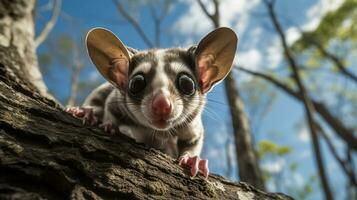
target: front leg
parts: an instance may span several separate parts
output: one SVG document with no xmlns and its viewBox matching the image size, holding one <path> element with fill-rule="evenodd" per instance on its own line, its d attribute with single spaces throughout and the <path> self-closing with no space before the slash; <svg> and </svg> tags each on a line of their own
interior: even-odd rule
<svg viewBox="0 0 357 200">
<path fill-rule="evenodd" d="M 201 159 L 199 155 L 201 151 L 203 143 L 203 134 L 197 138 L 190 140 L 178 140 L 178 147 L 180 154 L 179 160 L 179 164 L 182 166 L 186 166 L 190 167 L 192 176 L 195 177 L 200 170 L 207 179 L 209 173 L 208 164 L 208 160 L 204 159 Z"/>
<path fill-rule="evenodd" d="M 88 124 L 93 126 L 94 125 L 98 123 L 98 118 L 95 113 L 93 107 L 88 106 L 86 107 L 70 107 L 66 108 L 66 112 L 67 112 L 73 115 L 72 116 L 82 119 L 83 124 Z"/>
</svg>

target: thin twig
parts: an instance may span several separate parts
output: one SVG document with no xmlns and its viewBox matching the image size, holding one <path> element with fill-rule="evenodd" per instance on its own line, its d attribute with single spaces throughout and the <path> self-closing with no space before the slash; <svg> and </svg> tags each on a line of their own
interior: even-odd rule
<svg viewBox="0 0 357 200">
<path fill-rule="evenodd" d="M 329 137 L 323 129 L 321 125 L 316 122 L 315 124 L 317 129 L 320 134 L 324 139 L 326 142 L 327 146 L 335 159 L 336 159 L 342 169 L 345 173 L 349 180 L 352 185 L 357 189 L 357 185 L 356 176 L 353 170 L 350 166 L 349 167 L 346 161 L 345 161 L 341 158 L 340 157 L 337 152 L 336 149 L 332 143 L 330 138 Z"/>
<path fill-rule="evenodd" d="M 333 54 L 324 48 L 322 45 L 315 41 L 314 43 L 313 41 L 313 45 L 318 49 L 320 53 L 332 61 L 340 72 L 344 75 L 352 80 L 356 83 L 357 83 L 357 75 L 354 74 L 350 71 L 349 71 L 345 65 L 339 57 Z"/>
<path fill-rule="evenodd" d="M 115 5 L 120 14 L 131 24 L 141 37 L 145 43 L 149 48 L 153 48 L 155 46 L 151 40 L 149 38 L 143 29 L 137 21 L 126 11 L 124 7 L 121 3 L 120 0 L 113 0 L 113 2 Z"/>
<path fill-rule="evenodd" d="M 35 42 L 35 46 L 36 48 L 45 41 L 49 34 L 52 30 L 57 20 L 61 10 L 61 5 L 62 1 L 60 0 L 55 0 L 55 2 L 50 20 L 47 22 L 40 34 L 36 37 Z"/>
<path fill-rule="evenodd" d="M 238 165 L 238 173 L 241 180 L 247 182 L 252 185 L 260 189 L 265 190 L 265 187 L 261 171 L 259 167 L 257 156 L 254 150 L 251 135 L 250 127 L 248 118 L 245 113 L 244 108 L 244 104 L 240 96 L 238 88 L 236 86 L 236 82 L 234 78 L 232 73 L 229 73 L 224 80 L 224 84 L 228 102 L 230 106 L 231 110 L 230 114 L 231 114 L 234 137 L 235 142 L 236 154 L 236 158 Z M 219 4 L 219 0 L 212 0 L 214 5 L 214 13 L 212 14 L 209 13 L 206 7 L 201 0 L 197 0 L 202 10 L 209 19 L 210 19 L 214 26 L 214 28 L 218 28 L 220 25 Z"/>
<path fill-rule="evenodd" d="M 308 95 L 300 76 L 297 63 L 291 50 L 288 46 L 285 34 L 277 18 L 276 14 L 274 10 L 274 2 L 272 1 L 266 0 L 264 1 L 269 12 L 270 18 L 275 28 L 278 33 L 281 43 L 284 49 L 285 56 L 293 73 L 293 77 L 299 89 L 299 93 L 301 94 L 303 102 L 310 131 L 310 135 L 312 139 L 312 142 L 315 156 L 315 160 L 318 167 L 318 171 L 320 180 L 324 191 L 325 198 L 328 200 L 332 200 L 333 196 L 330 187 L 322 157 L 321 148 L 318 140 L 319 140 L 315 124 L 315 109 Z"/>
</svg>

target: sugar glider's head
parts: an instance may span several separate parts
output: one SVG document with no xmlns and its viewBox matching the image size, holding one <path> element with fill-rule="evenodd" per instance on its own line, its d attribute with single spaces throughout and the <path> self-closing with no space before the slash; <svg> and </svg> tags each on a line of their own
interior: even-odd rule
<svg viewBox="0 0 357 200">
<path fill-rule="evenodd" d="M 126 106 L 135 120 L 147 127 L 160 131 L 166 131 L 172 128 L 189 122 L 202 112 L 207 92 L 216 84 L 222 80 L 230 71 L 236 50 L 238 38 L 230 28 L 220 28 L 213 31 L 204 37 L 199 44 L 188 49 L 173 48 L 171 49 L 154 49 L 146 51 L 135 52 L 128 48 L 111 32 L 102 28 L 95 28 L 88 33 L 86 41 L 88 52 L 93 62 L 103 77 L 119 89 L 123 95 Z"/>
</svg>

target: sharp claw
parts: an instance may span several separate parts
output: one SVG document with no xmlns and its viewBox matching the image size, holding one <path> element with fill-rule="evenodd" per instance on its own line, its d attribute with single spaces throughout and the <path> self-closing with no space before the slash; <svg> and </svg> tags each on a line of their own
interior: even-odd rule
<svg viewBox="0 0 357 200">
<path fill-rule="evenodd" d="M 203 174 L 205 178 L 207 178 L 209 173 L 208 166 L 208 161 L 206 160 L 201 160 L 199 156 L 195 156 L 191 157 L 187 155 L 186 155 L 179 157 L 179 165 L 182 166 L 189 166 L 191 169 L 191 173 L 192 177 L 195 177 L 199 171 Z"/>
<path fill-rule="evenodd" d="M 179 163 L 180 166 L 188 164 L 187 163 L 187 161 L 188 157 L 186 156 L 182 156 L 181 158 L 180 156 Z"/>
<path fill-rule="evenodd" d="M 199 159 L 196 155 L 192 160 L 191 173 L 192 177 L 195 177 L 196 176 L 198 172 L 199 163 Z"/>
<path fill-rule="evenodd" d="M 205 177 L 206 178 L 207 178 L 209 173 L 208 164 L 208 160 L 200 160 L 199 165 L 199 169 Z"/>
</svg>

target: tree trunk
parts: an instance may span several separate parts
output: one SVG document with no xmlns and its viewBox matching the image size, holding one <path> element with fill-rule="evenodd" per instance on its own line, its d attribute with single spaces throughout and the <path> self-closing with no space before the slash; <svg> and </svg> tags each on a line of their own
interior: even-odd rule
<svg viewBox="0 0 357 200">
<path fill-rule="evenodd" d="M 232 73 L 229 73 L 224 81 L 225 91 L 229 106 L 230 110 L 231 117 L 233 129 L 233 134 L 235 142 L 236 155 L 236 159 L 238 164 L 238 172 L 240 180 L 248 183 L 260 189 L 265 190 L 265 186 L 260 168 L 256 154 L 254 150 L 251 135 L 249 122 L 244 110 L 244 104 L 240 96 L 238 88 L 236 86 L 236 82 L 234 78 Z M 214 27 L 216 28 L 220 27 L 220 2 L 217 0 L 213 0 L 214 8 L 214 13 L 210 14 L 202 1 L 203 0 L 197 0 L 198 3 L 205 14 L 211 21 Z"/>
<path fill-rule="evenodd" d="M 260 189 L 265 190 L 265 186 L 262 175 L 252 141 L 249 122 L 244 110 L 244 104 L 240 96 L 238 88 L 236 86 L 236 82 L 231 72 L 224 80 L 225 90 L 226 96 L 228 100 L 233 128 L 233 134 L 235 141 L 236 154 L 238 166 L 238 172 L 240 180 L 248 183 Z M 213 0 L 214 8 L 214 13 L 210 14 L 208 10 L 202 0 L 197 0 L 197 1 L 205 15 L 210 19 L 214 27 L 216 28 L 220 27 L 220 8 L 219 10 L 220 2 L 217 0 Z"/>
<path fill-rule="evenodd" d="M 12 47 L 17 52 L 21 59 L 21 62 L 26 63 L 26 65 L 21 65 L 17 66 L 20 67 L 23 75 L 24 75 L 30 80 L 30 84 L 36 86 L 32 88 L 39 92 L 42 96 L 53 97 L 47 92 L 47 88 L 43 81 L 42 76 L 39 70 L 37 58 L 36 53 L 36 48 L 34 40 L 35 31 L 34 24 L 34 17 L 33 15 L 36 2 L 35 0 L 16 0 L 12 1 L 8 0 L 0 0 L 0 46 L 5 47 Z"/>
<path fill-rule="evenodd" d="M 261 172 L 255 152 L 253 146 L 250 133 L 250 128 L 249 123 L 244 111 L 244 105 L 240 95 L 234 79 L 231 72 L 226 78 L 224 82 L 226 92 L 229 105 L 231 109 L 231 115 L 233 128 L 235 141 L 236 153 L 238 164 L 238 169 L 240 180 L 247 182 L 255 186 L 256 187 L 264 190 L 265 188 Z"/>
<path fill-rule="evenodd" d="M 29 46 L 17 44 L 14 40 L 33 45 L 33 34 L 26 34 L 18 30 L 19 23 L 15 20 L 21 20 L 29 25 L 33 26 L 32 15 L 29 14 L 34 5 L 34 1 L 22 0 L 10 1 L 0 0 L 0 21 L 4 23 L 4 17 L 13 21 L 2 29 L 0 42 L 9 41 L 6 45 L 0 44 L 0 193 L 0 199 L 112 199 L 116 198 L 121 199 L 292 199 L 282 194 L 272 194 L 266 193 L 244 183 L 233 183 L 215 175 L 210 175 L 206 181 L 202 176 L 194 178 L 189 178 L 189 171 L 178 166 L 177 161 L 153 149 L 148 149 L 124 136 L 109 136 L 97 128 L 83 126 L 80 120 L 74 118 L 65 112 L 55 101 L 41 95 L 41 91 L 26 70 L 32 67 L 37 68 L 36 56 Z M 11 34 L 7 33 L 4 29 L 11 30 Z"/>
</svg>

